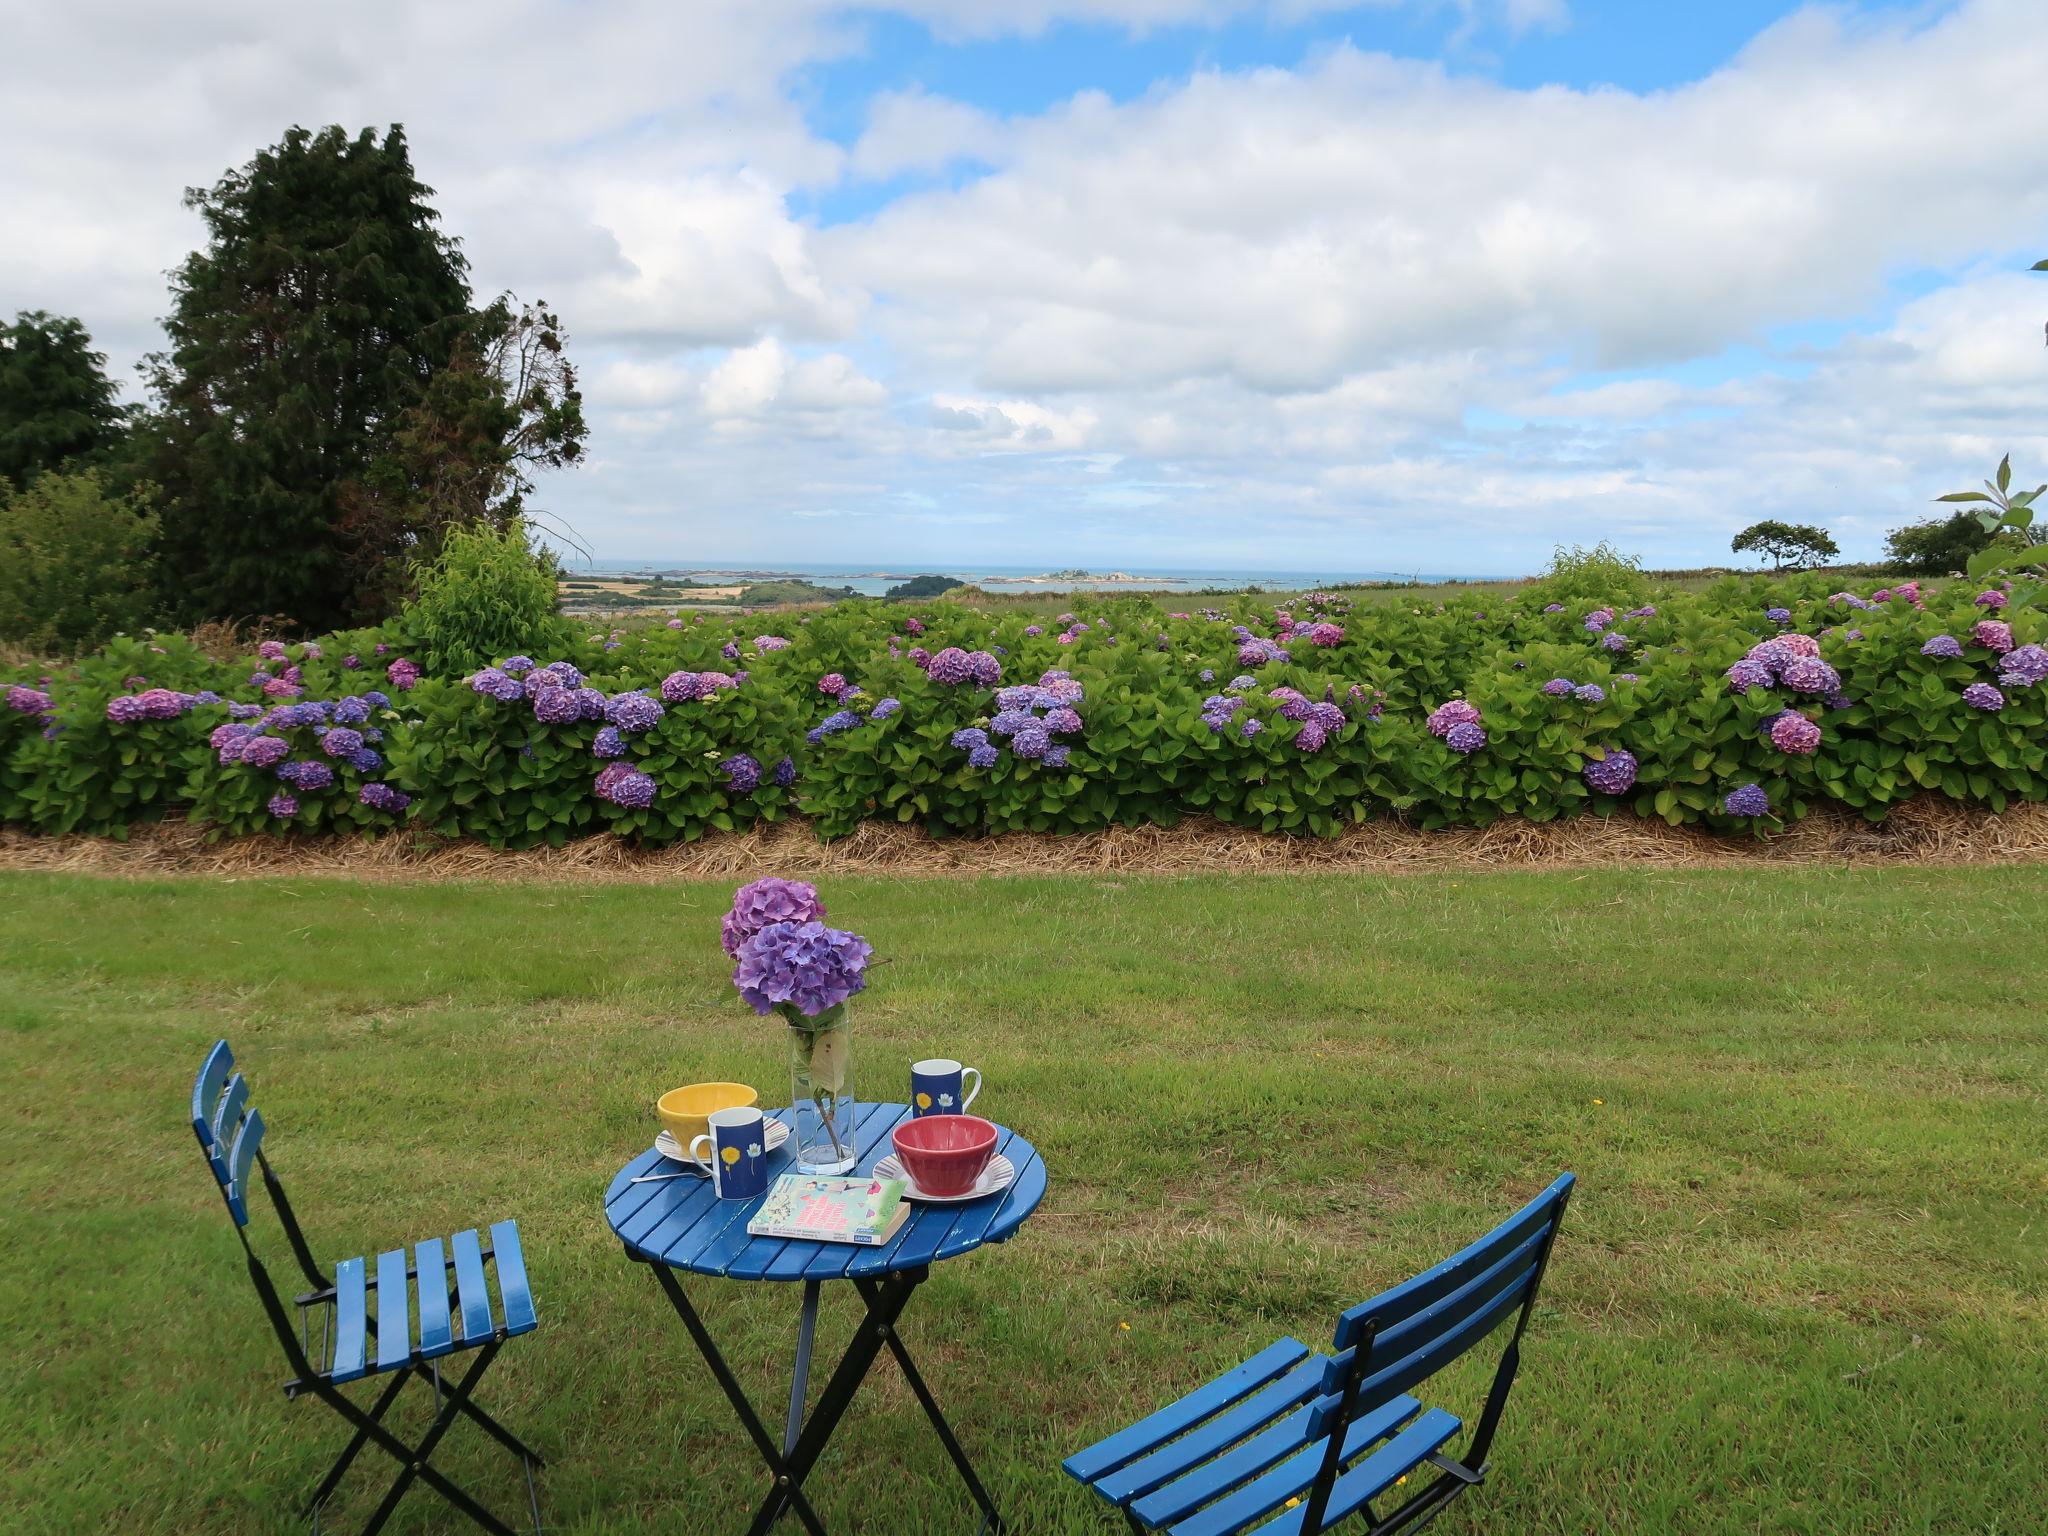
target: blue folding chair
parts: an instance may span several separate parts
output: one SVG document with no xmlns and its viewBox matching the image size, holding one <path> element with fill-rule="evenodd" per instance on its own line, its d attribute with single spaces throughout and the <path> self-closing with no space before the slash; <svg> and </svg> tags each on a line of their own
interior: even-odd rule
<svg viewBox="0 0 2048 1536">
<path fill-rule="evenodd" d="M 1173 1536 L 1230 1536 L 1255 1529 L 1265 1536 L 1324 1532 L 1357 1513 L 1377 1536 L 1424 1524 L 1487 1474 L 1487 1456 L 1519 1365 L 1519 1347 L 1575 1179 L 1567 1173 L 1494 1231 L 1442 1263 L 1338 1316 L 1332 1353 L 1320 1356 L 1293 1338 L 1283 1339 L 1200 1389 L 1065 1461 L 1064 1470 L 1122 1511 L 1132 1532 L 1167 1531 Z M 1464 1454 L 1448 1457 L 1442 1450 L 1464 1427 L 1455 1415 L 1422 1404 L 1407 1392 L 1480 1344 L 1511 1316 L 1515 1326 Z M 1383 1517 L 1371 1503 L 1425 1464 L 1440 1474 Z"/>
<path fill-rule="evenodd" d="M 309 1394 L 325 1402 L 354 1427 L 354 1435 L 305 1507 L 317 1533 L 321 1509 L 365 1444 L 373 1442 L 400 1463 L 401 1470 L 364 1529 L 367 1536 L 381 1529 L 416 1477 L 496 1536 L 515 1536 L 513 1530 L 430 1464 L 431 1455 L 458 1414 L 467 1415 L 522 1462 L 535 1532 L 541 1529 L 535 1474 L 543 1459 L 471 1401 L 471 1393 L 507 1338 L 533 1330 L 537 1322 L 515 1222 L 494 1223 L 486 1246 L 474 1229 L 425 1241 L 378 1255 L 373 1270 L 363 1257 L 342 1261 L 329 1276 L 316 1265 L 283 1188 L 262 1149 L 265 1122 L 249 1102 L 249 1088 L 224 1039 L 210 1051 L 192 1087 L 192 1126 L 244 1246 L 248 1270 L 293 1373 L 283 1386 L 288 1400 Z M 295 1323 L 247 1233 L 252 1165 L 258 1168 L 299 1270 L 313 1289 L 294 1298 Z M 416 1378 L 434 1388 L 439 1411 L 418 1445 L 407 1445 L 381 1423 L 407 1381 Z M 367 1413 L 340 1390 L 342 1384 L 383 1373 L 391 1378 Z M 459 1382 L 443 1385 L 441 1357 L 476 1350 Z M 495 1272 L 499 1304 L 494 1315 L 487 1275 Z"/>
</svg>

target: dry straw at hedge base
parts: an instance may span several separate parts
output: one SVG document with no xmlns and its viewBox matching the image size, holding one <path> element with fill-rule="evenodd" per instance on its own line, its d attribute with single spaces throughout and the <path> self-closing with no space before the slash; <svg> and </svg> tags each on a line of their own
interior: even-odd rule
<svg viewBox="0 0 2048 1536">
<path fill-rule="evenodd" d="M 204 828 L 176 821 L 139 827 L 128 840 L 40 837 L 0 830 L 0 867 L 111 875 L 334 876 L 386 880 L 661 880 L 863 873 L 934 877 L 1002 874 L 1391 872 L 1536 867 L 1600 867 L 1645 860 L 1670 868 L 1810 864 L 1984 864 L 2048 862 L 2048 804 L 2024 804 L 2000 814 L 1925 796 L 1900 806 L 1877 825 L 1841 812 L 1818 812 L 1767 838 L 1735 839 L 1631 817 L 1579 817 L 1545 823 L 1506 820 L 1487 827 L 1423 831 L 1391 822 L 1368 822 L 1333 840 L 1270 835 L 1209 821 L 1063 834 L 934 839 L 915 827 L 869 822 L 838 843 L 820 843 L 802 820 L 651 849 L 599 834 L 558 849 L 498 851 L 479 844 L 393 834 L 379 839 L 301 839 L 269 835 L 213 840 Z"/>
</svg>

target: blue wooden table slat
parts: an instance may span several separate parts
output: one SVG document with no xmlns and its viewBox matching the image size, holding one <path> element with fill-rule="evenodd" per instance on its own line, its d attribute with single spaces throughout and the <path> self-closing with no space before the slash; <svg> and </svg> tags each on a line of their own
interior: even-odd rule
<svg viewBox="0 0 2048 1536">
<path fill-rule="evenodd" d="M 377 1263 L 377 1367 L 380 1371 L 392 1369 L 408 1361 L 411 1354 L 411 1343 L 407 1273 L 407 1256 L 403 1248 L 380 1253 Z"/>
<path fill-rule="evenodd" d="M 817 1280 L 880 1275 L 924 1266 L 1009 1237 L 1037 1206 L 1047 1190 L 1046 1166 L 1027 1140 L 999 1126 L 998 1152 L 1011 1160 L 1018 1176 L 1000 1196 L 956 1204 L 918 1202 L 898 1235 L 883 1247 L 754 1237 L 744 1230 L 762 1201 L 720 1201 L 709 1179 L 683 1177 L 636 1185 L 631 1181 L 641 1174 L 681 1171 L 650 1148 L 634 1158 L 610 1181 L 605 1194 L 606 1219 L 631 1253 L 681 1270 L 748 1280 Z M 894 1150 L 889 1134 L 908 1114 L 907 1105 L 862 1104 L 855 1124 L 856 1176 L 872 1174 L 875 1164 Z M 792 1144 L 769 1155 L 768 1182 L 794 1169 Z M 770 1118 L 788 1118 L 786 1108 Z"/>
<path fill-rule="evenodd" d="M 532 1330 L 536 1325 L 537 1319 L 529 1288 L 522 1247 L 515 1222 L 506 1220 L 492 1224 L 491 1229 L 495 1268 L 498 1276 L 501 1305 L 508 1334 L 517 1334 Z"/>
<path fill-rule="evenodd" d="M 449 1291 L 444 1244 L 436 1237 L 420 1243 L 415 1249 L 416 1257 L 420 1354 L 427 1359 L 436 1358 L 452 1351 L 454 1344 L 450 1323 Z"/>
<path fill-rule="evenodd" d="M 353 1258 L 338 1263 L 335 1273 L 335 1331 L 330 1373 L 335 1382 L 351 1381 L 364 1374 L 366 1361 L 366 1278 L 363 1259 Z"/>
<path fill-rule="evenodd" d="M 465 1343 L 475 1343 L 492 1333 L 493 1326 L 482 1260 L 479 1236 L 475 1229 L 465 1229 L 453 1235 L 452 1246 L 455 1259 L 462 1336 Z"/>
</svg>

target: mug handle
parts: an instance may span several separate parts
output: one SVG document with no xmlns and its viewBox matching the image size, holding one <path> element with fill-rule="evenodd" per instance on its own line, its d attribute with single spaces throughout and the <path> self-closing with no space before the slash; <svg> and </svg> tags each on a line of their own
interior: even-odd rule
<svg viewBox="0 0 2048 1536">
<path fill-rule="evenodd" d="M 977 1097 L 982 1085 L 982 1075 L 977 1067 L 963 1067 L 961 1075 L 964 1088 L 966 1078 L 971 1075 L 975 1081 L 972 1090 L 963 1092 L 960 1112 L 964 1114 Z"/>
<path fill-rule="evenodd" d="M 715 1180 L 716 1172 L 714 1163 L 710 1155 L 700 1155 L 697 1149 L 701 1143 L 715 1150 L 715 1140 L 709 1133 L 695 1137 L 688 1148 L 689 1159 L 697 1164 L 707 1175 L 711 1175 Z"/>
</svg>

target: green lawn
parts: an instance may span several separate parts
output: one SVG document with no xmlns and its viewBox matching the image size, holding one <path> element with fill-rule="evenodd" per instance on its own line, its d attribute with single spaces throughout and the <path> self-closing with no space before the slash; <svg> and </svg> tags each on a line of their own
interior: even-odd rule
<svg viewBox="0 0 2048 1536">
<path fill-rule="evenodd" d="M 1032 1137 L 1052 1170 L 1048 1200 L 1012 1243 L 941 1266 L 908 1315 L 905 1334 L 1020 1532 L 1118 1532 L 1058 1471 L 1059 1458 L 1286 1332 L 1323 1344 L 1332 1312 L 1444 1254 L 1568 1166 L 1581 1176 L 1488 1483 L 1436 1527 L 1499 1532 L 2040 1531 L 2048 1491 L 2048 1053 L 2039 1010 L 2048 877 L 2029 870 L 1884 870 L 1292 878 L 841 880 L 825 889 L 835 922 L 863 931 L 889 963 L 856 1009 L 858 1082 L 867 1098 L 902 1097 L 910 1058 L 951 1053 L 986 1070 L 982 1108 Z M 0 876 L 0 1067 L 5 1070 L 0 1499 L 9 1532 L 276 1530 L 333 1454 L 339 1421 L 275 1390 L 283 1372 L 185 1119 L 191 1073 L 216 1036 L 230 1036 L 270 1129 L 268 1145 L 325 1259 L 516 1214 L 542 1314 L 542 1331 L 505 1349 L 486 1400 L 553 1459 L 542 1488 L 551 1531 L 737 1532 L 758 1495 L 757 1463 L 644 1268 L 625 1262 L 600 1213 L 609 1175 L 650 1140 L 657 1092 L 705 1076 L 750 1078 L 771 1104 L 787 1094 L 777 1030 L 736 1002 L 715 939 L 726 885 L 399 885 L 283 880 L 126 882 Z M 971 1530 L 964 1500 L 898 1374 L 881 1365 L 812 1487 L 835 1530 Z M 785 1379 L 796 1292 L 699 1282 L 714 1327 L 766 1403 Z M 458 1428 L 447 1459 L 510 1514 L 517 1478 L 495 1446 Z M 391 1530 L 452 1530 L 437 1500 L 415 1493 Z M 837 1355 L 852 1304 L 828 1294 L 824 1348 Z M 1444 1382 L 1447 1407 L 1468 1409 L 1477 1367 Z"/>
</svg>

